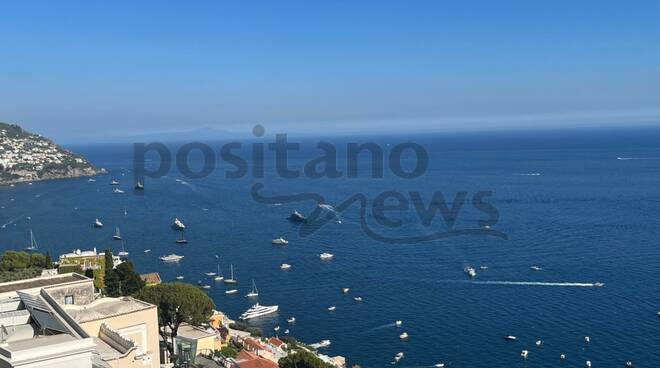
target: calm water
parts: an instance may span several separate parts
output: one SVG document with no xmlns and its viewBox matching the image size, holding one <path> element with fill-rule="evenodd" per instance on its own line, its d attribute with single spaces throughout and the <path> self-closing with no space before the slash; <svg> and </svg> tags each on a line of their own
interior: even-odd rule
<svg viewBox="0 0 660 368">
<path fill-rule="evenodd" d="M 45 182 L 0 189 L 0 223 L 8 225 L 0 231 L 2 249 L 20 249 L 29 241 L 28 230 L 33 229 L 40 246 L 56 255 L 76 249 L 119 247 L 111 237 L 115 226 L 120 226 L 130 257 L 140 272 L 159 272 L 165 281 L 184 274 L 187 282 L 205 281 L 214 285 L 208 292 L 220 309 L 236 317 L 251 305 L 245 297 L 254 278 L 261 292 L 260 303 L 280 305 L 281 313 L 258 324 L 269 332 L 277 323 L 304 342 L 332 339 L 328 354 L 340 354 L 365 367 L 388 367 L 394 354 L 402 350 L 406 356 L 398 366 L 430 366 L 441 360 L 449 367 L 559 367 L 559 354 L 568 356 L 564 366 L 582 366 L 591 359 L 596 367 L 624 366 L 631 359 L 639 368 L 660 366 L 660 275 L 660 219 L 660 133 L 649 131 L 457 135 L 451 136 L 352 138 L 357 142 L 372 140 L 386 147 L 409 139 L 423 144 L 430 152 L 430 168 L 424 177 L 406 181 L 387 173 L 384 179 L 367 178 L 324 180 L 274 178 L 271 160 L 266 163 L 266 179 L 225 180 L 223 168 L 203 180 L 186 179 L 174 169 L 165 178 L 147 181 L 145 196 L 131 195 L 131 148 L 127 146 L 74 147 L 111 173 L 90 184 L 85 179 Z M 509 234 L 509 241 L 491 237 L 467 236 L 410 245 L 383 244 L 371 239 L 360 230 L 357 205 L 341 214 L 342 223 L 332 222 L 309 238 L 299 238 L 296 225 L 284 220 L 294 208 L 309 214 L 315 203 L 264 205 L 251 200 L 249 189 L 254 182 L 264 182 L 264 194 L 280 195 L 311 191 L 322 194 L 334 206 L 358 191 L 373 200 L 382 190 L 419 191 L 427 202 L 435 190 L 450 198 L 458 191 L 494 190 L 492 202 L 500 212 L 500 221 L 494 228 Z M 225 296 L 225 285 L 209 282 L 203 272 L 216 271 L 216 254 L 226 276 L 232 263 L 239 282 L 237 295 Z M 427 231 L 412 210 L 397 214 L 405 225 L 393 234 L 414 235 Z M 604 288 L 491 283 L 487 281 L 606 283 Z M 317 157 L 311 139 L 302 140 L 304 150 L 291 159 L 290 166 L 300 168 L 306 160 Z M 187 224 L 187 246 L 175 245 L 176 234 L 168 226 L 176 215 Z M 468 206 L 460 212 L 457 227 L 471 225 L 484 216 Z M 462 270 L 467 265 L 490 266 L 471 283 Z M 175 252 L 186 257 L 180 264 L 162 264 L 157 256 Z M 118 177 L 127 194 L 111 194 L 110 178 Z M 285 248 L 271 245 L 270 240 L 281 233 L 291 241 Z M 320 262 L 318 254 L 328 250 L 336 255 L 332 262 Z M 106 225 L 100 230 L 90 227 L 96 216 Z M 526 362 L 519 357 L 521 349 L 531 350 Z M 518 342 L 504 341 L 503 335 L 518 335 Z M 289 272 L 279 270 L 280 263 L 293 264 Z M 411 335 L 407 342 L 397 338 L 405 330 Z M 296 325 L 286 326 L 288 316 L 296 316 Z M 404 320 L 403 329 L 392 327 L 396 319 Z M 339 292 L 344 285 L 352 289 L 348 296 Z M 538 273 L 529 269 L 536 263 L 544 269 Z M 584 344 L 584 335 L 591 335 L 591 345 Z M 536 339 L 544 340 L 541 349 L 534 346 Z M 441 221 L 435 221 L 432 228 L 443 229 Z M 325 310 L 330 305 L 337 305 L 335 313 Z M 365 300 L 360 304 L 352 299 L 358 295 Z M 347 140 L 335 139 L 341 148 Z M 617 156 L 638 160 L 617 160 Z"/>
</svg>

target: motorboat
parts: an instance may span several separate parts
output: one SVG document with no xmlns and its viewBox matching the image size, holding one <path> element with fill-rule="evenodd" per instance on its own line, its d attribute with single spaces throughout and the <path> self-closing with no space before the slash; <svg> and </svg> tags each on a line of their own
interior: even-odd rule
<svg viewBox="0 0 660 368">
<path fill-rule="evenodd" d="M 528 353 L 528 350 L 522 350 L 520 356 L 524 358 L 525 359 L 527 359 L 529 351 Z"/>
<path fill-rule="evenodd" d="M 278 325 L 279 326 L 276 326 L 272 329 L 276 332 L 278 332 L 280 330 L 280 326 Z"/>
<path fill-rule="evenodd" d="M 183 225 L 183 222 L 177 218 L 175 218 L 171 226 L 176 230 L 184 230 L 186 227 L 184 223 Z"/>
<path fill-rule="evenodd" d="M 343 294 L 347 294 L 350 290 L 350 288 L 345 287 L 341 289 L 341 290 Z"/>
<path fill-rule="evenodd" d="M 334 306 L 330 306 L 326 309 L 329 311 L 334 311 L 336 310 L 336 306 L 332 305 Z"/>
<path fill-rule="evenodd" d="M 360 296 L 354 298 L 354 300 L 358 302 L 362 302 L 363 298 L 362 300 L 362 297 L 358 297 Z"/>
<path fill-rule="evenodd" d="M 137 190 L 143 190 L 144 188 L 144 186 L 142 182 L 138 181 L 137 182 L 134 188 Z"/>
<path fill-rule="evenodd" d="M 565 354 L 561 354 L 560 357 L 561 360 L 565 360 L 566 359 L 566 355 Z"/>
<path fill-rule="evenodd" d="M 151 249 L 146 249 L 145 248 L 144 253 L 148 253 L 151 252 Z"/>
<path fill-rule="evenodd" d="M 176 280 L 183 280 L 185 277 L 181 275 L 177 275 L 179 276 L 176 276 Z"/>
<path fill-rule="evenodd" d="M 121 234 L 119 228 L 117 227 L 116 226 L 115 233 L 113 236 L 113 239 L 118 240 L 122 240 Z"/>
<path fill-rule="evenodd" d="M 603 287 L 604 285 L 604 283 L 600 282 L 596 282 L 592 285 L 595 287 Z"/>
<path fill-rule="evenodd" d="M 288 330 L 287 328 L 284 332 L 284 334 L 287 334 L 287 336 L 290 332 L 289 328 Z"/>
<path fill-rule="evenodd" d="M 116 194 L 121 194 L 125 193 L 122 189 L 118 188 L 114 188 L 112 192 Z"/>
<path fill-rule="evenodd" d="M 117 179 L 112 179 L 110 183 L 110 185 L 119 185 L 119 181 L 115 180 Z"/>
<path fill-rule="evenodd" d="M 201 287 L 204 289 L 210 289 L 211 287 L 210 285 L 206 284 Z"/>
<path fill-rule="evenodd" d="M 31 230 L 29 231 L 30 235 L 30 245 L 29 245 L 23 249 L 28 252 L 32 251 L 36 251 L 38 248 L 38 246 L 33 234 L 33 231 Z"/>
<path fill-rule="evenodd" d="M 281 264 L 280 268 L 283 270 L 289 270 L 292 266 L 290 264 L 284 263 L 282 264 Z"/>
<path fill-rule="evenodd" d="M 334 256 L 334 255 L 330 253 L 324 252 L 325 253 L 321 253 L 319 256 L 321 260 L 329 260 L 333 258 Z"/>
<path fill-rule="evenodd" d="M 160 259 L 165 262 L 179 262 L 182 258 L 183 260 L 184 256 L 173 254 L 168 254 L 170 255 L 162 256 L 161 255 Z"/>
<path fill-rule="evenodd" d="M 507 335 L 509 336 L 505 336 L 504 339 L 507 340 L 512 341 L 516 341 L 517 339 L 517 337 L 512 335 Z"/>
<path fill-rule="evenodd" d="M 206 272 L 205 275 L 211 277 L 211 276 L 215 276 L 217 274 L 214 272 Z"/>
<path fill-rule="evenodd" d="M 296 322 L 296 318 L 295 317 L 291 317 L 287 319 L 287 322 L 291 324 L 295 323 Z"/>
<path fill-rule="evenodd" d="M 288 220 L 295 222 L 302 223 L 307 222 L 307 218 L 296 210 L 293 210 L 295 211 L 288 216 Z"/>
<path fill-rule="evenodd" d="M 542 345 L 542 340 L 537 340 L 535 343 L 535 344 L 537 347 L 541 347 Z"/>
<path fill-rule="evenodd" d="M 222 281 L 226 284 L 237 284 L 238 282 L 234 277 L 233 265 L 234 264 L 230 265 L 231 272 L 230 276 L 231 274 L 230 278 L 226 278 Z"/>
<path fill-rule="evenodd" d="M 407 332 L 403 332 L 403 333 L 399 335 L 401 336 L 399 336 L 401 340 L 406 340 L 409 336 Z"/>
<path fill-rule="evenodd" d="M 279 305 L 269 306 L 263 306 L 257 303 L 250 308 L 245 312 L 239 316 L 239 320 L 247 320 L 260 317 L 271 314 L 276 313 L 279 309 Z"/>
<path fill-rule="evenodd" d="M 530 267 L 531 270 L 536 271 L 541 271 L 542 269 L 541 267 L 537 265 L 534 265 Z"/>
<path fill-rule="evenodd" d="M 396 327 L 400 327 L 402 326 L 402 322 L 401 320 L 397 320 L 396 322 L 395 320 L 395 325 Z"/>
<path fill-rule="evenodd" d="M 246 297 L 258 297 L 259 293 L 259 292 L 253 279 L 252 281 L 252 289 L 247 295 L 246 293 Z"/>
<path fill-rule="evenodd" d="M 400 352 L 396 354 L 393 359 L 394 359 L 394 362 L 397 363 L 402 359 L 403 359 L 404 355 L 404 353 L 402 352 Z"/>
<path fill-rule="evenodd" d="M 436 368 L 444 368 L 445 366 L 445 364 L 443 363 L 437 363 L 433 366 Z"/>
<path fill-rule="evenodd" d="M 590 338 L 589 336 L 585 336 L 584 339 L 586 343 L 590 343 Z"/>
<path fill-rule="evenodd" d="M 92 178 L 90 178 L 89 177 L 88 182 L 96 182 L 96 180 Z"/>
<path fill-rule="evenodd" d="M 590 362 L 589 360 L 585 362 L 585 366 L 588 368 L 591 368 L 592 366 L 591 360 Z"/>
<path fill-rule="evenodd" d="M 229 295 L 237 293 L 239 291 L 236 289 L 228 289 L 230 290 L 226 290 L 225 293 L 225 294 Z"/>
<path fill-rule="evenodd" d="M 282 237 L 278 237 L 280 238 L 276 238 L 271 241 L 273 245 L 288 245 L 289 243 L 290 242 Z"/>
<path fill-rule="evenodd" d="M 103 223 L 97 218 L 96 218 L 93 225 L 96 228 L 101 228 L 103 227 Z"/>
<path fill-rule="evenodd" d="M 475 269 L 473 267 L 467 266 L 466 268 L 465 266 L 464 272 L 471 278 L 477 277 L 476 276 L 477 274 Z"/>
</svg>

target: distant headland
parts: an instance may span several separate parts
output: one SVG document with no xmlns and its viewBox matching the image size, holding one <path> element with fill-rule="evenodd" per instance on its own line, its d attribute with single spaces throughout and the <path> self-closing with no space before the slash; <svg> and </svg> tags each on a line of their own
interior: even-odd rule
<svg viewBox="0 0 660 368">
<path fill-rule="evenodd" d="M 7 185 L 15 183 L 45 180 L 93 176 L 106 173 L 105 169 L 96 167 L 82 157 L 61 147 L 50 140 L 39 135 L 24 130 L 18 125 L 0 122 L 0 185 Z"/>
</svg>

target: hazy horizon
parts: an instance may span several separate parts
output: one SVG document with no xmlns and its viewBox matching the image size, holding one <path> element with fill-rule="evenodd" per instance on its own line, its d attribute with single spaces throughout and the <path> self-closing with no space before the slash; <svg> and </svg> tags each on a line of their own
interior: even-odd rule
<svg viewBox="0 0 660 368">
<path fill-rule="evenodd" d="M 295 134 L 344 134 L 376 132 L 437 132 L 642 125 L 660 125 L 660 24 L 657 20 L 660 4 L 651 1 L 637 3 L 634 7 L 615 2 L 490 3 L 451 4 L 428 1 L 411 3 L 386 1 L 315 3 L 295 1 L 255 2 L 249 7 L 223 2 L 205 2 L 166 4 L 155 2 L 99 2 L 67 1 L 50 8 L 46 2 L 0 4 L 0 31 L 5 57 L 0 59 L 0 121 L 14 123 L 62 143 L 109 142 L 140 135 L 183 132 L 211 128 L 244 135 L 256 124 Z"/>
</svg>

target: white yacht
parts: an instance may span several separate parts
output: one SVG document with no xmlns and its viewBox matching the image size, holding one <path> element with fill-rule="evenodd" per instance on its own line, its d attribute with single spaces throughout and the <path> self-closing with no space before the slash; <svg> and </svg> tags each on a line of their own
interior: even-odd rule
<svg viewBox="0 0 660 368">
<path fill-rule="evenodd" d="M 330 306 L 326 309 L 329 311 L 334 311 L 336 310 L 336 306 L 332 305 L 334 306 Z"/>
<path fill-rule="evenodd" d="M 90 178 L 89 177 L 88 182 L 95 182 L 96 180 L 92 178 Z"/>
<path fill-rule="evenodd" d="M 218 262 L 217 267 L 217 273 L 214 277 L 214 281 L 223 281 L 224 279 L 224 277 L 221 272 L 220 268 L 220 264 Z"/>
<path fill-rule="evenodd" d="M 408 332 L 402 332 L 404 333 L 400 334 L 400 336 L 399 336 L 401 340 L 405 340 L 410 336 L 406 333 Z"/>
<path fill-rule="evenodd" d="M 122 240 L 122 249 L 119 253 L 118 251 L 118 256 L 123 258 L 128 257 L 129 254 L 126 250 L 125 252 L 124 243 Z"/>
<path fill-rule="evenodd" d="M 509 335 L 504 337 L 505 340 L 516 341 L 517 339 L 517 337 L 512 335 Z"/>
<path fill-rule="evenodd" d="M 360 296 L 354 298 L 354 300 L 358 302 L 362 302 L 363 298 L 362 300 L 362 297 L 358 297 Z"/>
<path fill-rule="evenodd" d="M 604 285 L 604 283 L 600 282 L 596 282 L 592 285 L 595 287 L 603 287 Z"/>
<path fill-rule="evenodd" d="M 210 285 L 206 284 L 201 287 L 204 289 L 210 289 L 211 287 Z"/>
<path fill-rule="evenodd" d="M 540 271 L 543 269 L 540 266 L 534 265 L 530 267 L 531 270 L 536 271 Z"/>
<path fill-rule="evenodd" d="M 295 323 L 296 319 L 295 317 L 291 317 L 287 319 L 287 322 L 291 324 Z"/>
<path fill-rule="evenodd" d="M 248 297 L 257 297 L 259 294 L 259 292 L 253 279 L 252 282 L 252 288 L 251 292 L 250 292 L 245 296 Z"/>
<path fill-rule="evenodd" d="M 476 271 L 473 267 L 467 266 L 464 270 L 469 277 L 472 278 L 476 277 Z"/>
<path fill-rule="evenodd" d="M 151 249 L 145 249 L 144 252 L 145 254 L 151 252 Z"/>
<path fill-rule="evenodd" d="M 113 236 L 113 239 L 118 240 L 122 240 L 121 233 L 120 234 L 120 229 L 117 227 L 116 226 L 115 233 Z"/>
<path fill-rule="evenodd" d="M 227 278 L 222 281 L 226 284 L 234 284 L 238 283 L 238 279 L 237 281 L 234 277 L 233 265 L 234 264 L 230 265 L 231 271 L 230 278 L 227 279 Z"/>
<path fill-rule="evenodd" d="M 225 293 L 225 294 L 229 295 L 237 293 L 239 291 L 236 289 L 228 289 L 230 290 L 226 290 Z"/>
<path fill-rule="evenodd" d="M 528 355 L 528 350 L 522 350 L 521 355 L 520 353 L 521 357 L 523 357 L 525 359 L 527 359 Z"/>
<path fill-rule="evenodd" d="M 272 329 L 276 332 L 278 332 L 280 330 L 280 326 L 278 325 L 279 326 L 276 326 Z"/>
<path fill-rule="evenodd" d="M 29 245 L 23 249 L 25 250 L 28 251 L 36 251 L 38 248 L 38 246 L 33 234 L 33 231 L 31 230 L 29 231 L 30 235 L 30 245 Z"/>
<path fill-rule="evenodd" d="M 119 185 L 119 181 L 115 180 L 117 179 L 112 179 L 110 183 L 110 185 Z"/>
<path fill-rule="evenodd" d="M 173 254 L 168 254 L 170 255 L 162 256 L 161 255 L 160 259 L 165 262 L 179 262 L 182 258 L 183 260 L 184 256 Z"/>
<path fill-rule="evenodd" d="M 330 253 L 324 252 L 319 255 L 320 259 L 325 260 L 329 260 L 333 258 L 334 256 L 334 255 Z"/>
<path fill-rule="evenodd" d="M 183 230 L 187 227 L 177 218 L 175 218 L 173 222 L 172 227 L 176 230 Z"/>
<path fill-rule="evenodd" d="M 256 303 L 239 317 L 240 320 L 247 320 L 263 316 L 274 313 L 278 311 L 279 307 L 278 305 L 270 306 L 263 306 L 258 303 Z"/>
<path fill-rule="evenodd" d="M 93 226 L 97 228 L 101 228 L 103 227 L 103 223 L 97 218 L 96 218 L 94 223 Z"/>
<path fill-rule="evenodd" d="M 402 352 L 400 352 L 396 354 L 393 359 L 394 359 L 394 362 L 397 363 L 404 357 L 404 353 Z"/>
<path fill-rule="evenodd" d="M 342 293 L 345 294 L 349 292 L 350 290 L 350 288 L 345 287 L 341 289 Z"/>
<path fill-rule="evenodd" d="M 206 272 L 205 275 L 211 277 L 216 275 L 216 272 Z"/>
<path fill-rule="evenodd" d="M 542 340 L 537 340 L 535 344 L 537 347 L 541 347 L 542 345 Z"/>
<path fill-rule="evenodd" d="M 395 320 L 395 325 L 396 327 L 400 327 L 402 326 L 402 322 L 401 320 L 397 320 L 396 322 Z"/>
<path fill-rule="evenodd" d="M 288 245 L 289 243 L 289 241 L 280 236 L 279 238 L 276 238 L 272 240 L 272 244 L 275 245 Z"/>
<path fill-rule="evenodd" d="M 179 276 L 176 276 L 176 280 L 183 280 L 184 278 L 185 277 L 181 275 L 177 275 Z"/>
<path fill-rule="evenodd" d="M 444 363 L 438 363 L 433 366 L 436 368 L 443 368 L 445 367 Z"/>
<path fill-rule="evenodd" d="M 284 334 L 288 334 L 287 335 L 290 333 L 289 329 L 286 329 L 284 332 Z"/>
<path fill-rule="evenodd" d="M 283 270 L 289 270 L 292 266 L 290 264 L 284 263 L 282 264 L 281 264 L 280 268 Z"/>
</svg>

